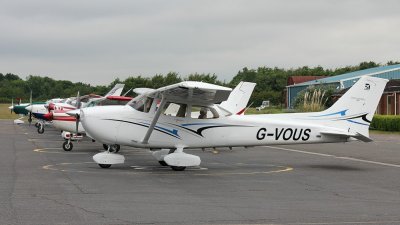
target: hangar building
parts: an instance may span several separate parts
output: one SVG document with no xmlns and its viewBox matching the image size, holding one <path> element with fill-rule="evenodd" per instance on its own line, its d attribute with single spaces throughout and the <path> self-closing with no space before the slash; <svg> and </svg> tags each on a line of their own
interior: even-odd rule
<svg viewBox="0 0 400 225">
<path fill-rule="evenodd" d="M 286 94 L 287 104 L 288 108 L 293 108 L 293 104 L 296 97 L 298 93 L 310 86 L 315 85 L 331 85 L 335 87 L 339 90 L 345 89 L 351 87 L 360 77 L 365 75 L 383 78 L 391 80 L 400 80 L 400 63 L 395 65 L 391 65 L 378 67 L 357 71 L 335 76 L 295 84 L 287 86 Z M 387 93 L 385 88 L 385 92 L 387 94 L 382 97 L 380 105 L 384 104 L 394 108 L 397 113 L 390 113 L 389 110 L 384 110 L 388 112 L 383 114 L 400 114 L 399 110 L 396 110 L 400 104 L 400 92 L 399 92 Z M 388 99 L 383 99 L 385 97 Z"/>
</svg>

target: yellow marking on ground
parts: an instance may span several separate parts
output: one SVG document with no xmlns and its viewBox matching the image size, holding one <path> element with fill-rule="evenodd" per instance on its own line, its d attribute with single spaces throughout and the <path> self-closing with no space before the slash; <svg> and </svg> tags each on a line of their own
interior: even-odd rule
<svg viewBox="0 0 400 225">
<path fill-rule="evenodd" d="M 35 149 L 32 151 L 36 152 L 41 153 L 60 154 L 88 154 L 88 152 L 79 152 L 65 151 L 61 148 L 40 148 L 39 149 Z M 47 151 L 49 150 L 60 150 L 58 151 Z"/>
<path fill-rule="evenodd" d="M 76 165 L 87 164 L 96 164 L 93 162 L 82 162 L 78 163 L 62 163 L 51 165 L 46 165 L 41 168 L 48 170 L 67 172 L 90 173 L 94 173 L 117 172 L 118 174 L 135 175 L 159 175 L 176 176 L 180 175 L 180 176 L 184 175 L 189 176 L 217 176 L 240 175 L 259 175 L 276 173 L 289 172 L 293 170 L 293 167 L 281 166 L 272 166 L 274 167 L 281 168 L 277 170 L 264 171 L 242 172 L 228 172 L 212 173 L 213 172 L 207 168 L 199 167 L 186 168 L 188 169 L 185 171 L 189 173 L 172 171 L 169 167 L 153 166 L 130 166 L 136 171 L 141 171 L 139 172 L 135 172 L 123 170 L 104 169 L 100 168 L 92 171 L 79 170 L 71 168 L 73 169 L 56 168 L 62 166 Z M 156 169 L 162 171 L 149 171 L 149 169 Z M 211 173 L 194 173 L 197 172 L 202 172 L 207 171 Z M 163 171 L 166 173 L 159 173 Z"/>
</svg>

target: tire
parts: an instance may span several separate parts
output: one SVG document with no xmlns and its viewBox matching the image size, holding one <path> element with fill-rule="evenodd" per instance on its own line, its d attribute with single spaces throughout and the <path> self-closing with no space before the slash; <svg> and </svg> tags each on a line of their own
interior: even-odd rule
<svg viewBox="0 0 400 225">
<path fill-rule="evenodd" d="M 37 121 L 37 124 L 36 122 L 34 126 L 37 128 L 39 128 L 39 123 Z"/>
<path fill-rule="evenodd" d="M 104 150 L 108 150 L 108 145 L 104 144 L 103 143 L 103 148 Z"/>
<path fill-rule="evenodd" d="M 73 144 L 70 142 L 69 144 L 68 141 L 65 141 L 62 146 L 65 152 L 66 151 L 71 151 L 73 148 Z"/>
<path fill-rule="evenodd" d="M 110 168 L 111 166 L 111 164 L 98 164 L 100 167 L 106 169 L 106 168 Z"/>
<path fill-rule="evenodd" d="M 37 130 L 37 131 L 39 134 L 43 134 L 44 132 L 44 127 L 43 126 L 39 126 Z"/>
<path fill-rule="evenodd" d="M 187 167 L 179 166 L 171 166 L 172 170 L 177 171 L 184 171 L 186 168 Z"/>
<path fill-rule="evenodd" d="M 158 161 L 160 165 L 165 166 L 170 166 L 164 161 Z"/>
</svg>

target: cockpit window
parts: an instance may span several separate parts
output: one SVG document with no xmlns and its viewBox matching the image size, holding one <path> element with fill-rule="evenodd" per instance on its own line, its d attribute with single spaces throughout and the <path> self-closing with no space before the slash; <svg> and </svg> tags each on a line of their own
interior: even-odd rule
<svg viewBox="0 0 400 225">
<path fill-rule="evenodd" d="M 164 105 L 163 114 L 165 115 L 177 117 L 184 117 L 186 116 L 187 106 L 186 104 L 181 104 L 177 103 L 167 102 L 165 106 Z"/>
</svg>

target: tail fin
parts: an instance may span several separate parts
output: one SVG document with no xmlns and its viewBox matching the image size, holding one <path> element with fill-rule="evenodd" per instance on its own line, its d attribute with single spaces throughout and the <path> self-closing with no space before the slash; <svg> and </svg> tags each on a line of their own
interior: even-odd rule
<svg viewBox="0 0 400 225">
<path fill-rule="evenodd" d="M 367 76 L 363 76 L 333 105 L 328 109 L 322 112 L 320 116 L 326 116 L 332 119 L 335 117 L 335 126 L 345 130 L 350 133 L 356 133 L 369 138 L 369 126 L 373 117 L 378 104 L 388 80 L 385 79 Z"/>
<path fill-rule="evenodd" d="M 123 90 L 125 84 L 116 84 L 105 96 L 105 97 L 110 96 L 120 96 Z"/>
<path fill-rule="evenodd" d="M 240 115 L 244 113 L 245 110 L 256 83 L 245 82 L 241 81 L 230 94 L 227 100 L 221 103 L 220 106 L 226 110 L 234 114 Z"/>
</svg>

